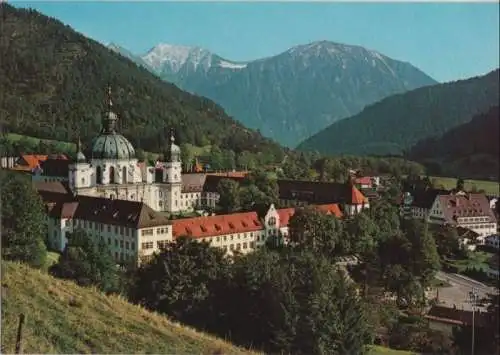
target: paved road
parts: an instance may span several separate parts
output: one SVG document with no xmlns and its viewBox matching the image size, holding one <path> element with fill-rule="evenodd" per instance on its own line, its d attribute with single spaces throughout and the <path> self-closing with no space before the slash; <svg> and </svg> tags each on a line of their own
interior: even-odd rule
<svg viewBox="0 0 500 355">
<path fill-rule="evenodd" d="M 443 271 L 439 271 L 436 276 L 438 279 L 459 285 L 463 287 L 467 287 L 471 289 L 475 288 L 480 292 L 493 294 L 498 293 L 498 289 L 490 286 L 462 275 L 442 272 Z"/>
<path fill-rule="evenodd" d="M 497 289 L 486 285 L 482 283 L 461 275 L 442 272 L 438 272 L 436 278 L 447 282 L 452 286 L 448 287 L 439 288 L 438 292 L 436 291 L 431 292 L 428 296 L 432 298 L 439 295 L 439 300 L 442 305 L 450 307 L 456 307 L 460 309 L 469 310 L 471 309 L 471 305 L 468 296 L 473 287 L 476 289 L 479 297 L 479 299 L 488 298 L 488 294 L 498 293 Z M 483 306 L 479 308 L 485 309 Z"/>
</svg>

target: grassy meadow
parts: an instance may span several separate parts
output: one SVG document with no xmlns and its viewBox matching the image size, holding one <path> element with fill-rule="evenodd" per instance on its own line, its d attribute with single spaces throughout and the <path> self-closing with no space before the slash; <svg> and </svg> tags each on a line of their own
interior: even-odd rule
<svg viewBox="0 0 500 355">
<path fill-rule="evenodd" d="M 500 183 L 495 181 L 479 180 L 470 180 L 464 179 L 465 188 L 467 191 L 480 190 L 484 190 L 488 195 L 492 195 L 499 196 Z M 452 189 L 456 187 L 457 179 L 448 177 L 430 177 L 432 184 L 436 187 L 443 187 L 448 190 Z"/>
<path fill-rule="evenodd" d="M 75 283 L 54 278 L 42 271 L 34 270 L 23 264 L 2 261 L 2 332 L 1 337 L 2 353 L 14 353 L 19 314 L 24 313 L 26 317 L 23 333 L 23 353 L 111 353 L 200 354 L 253 354 L 250 351 L 238 348 L 224 341 L 173 322 L 164 317 L 129 303 L 117 296 L 106 296 L 94 289 L 78 287 Z"/>
</svg>

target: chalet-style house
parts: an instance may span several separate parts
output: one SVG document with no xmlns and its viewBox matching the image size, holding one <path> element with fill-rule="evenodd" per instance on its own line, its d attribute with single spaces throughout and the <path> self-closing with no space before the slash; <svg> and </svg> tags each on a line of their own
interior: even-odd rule
<svg viewBox="0 0 500 355">
<path fill-rule="evenodd" d="M 163 213 L 155 211 L 143 202 L 121 200 L 73 194 L 67 185 L 59 182 L 37 182 L 35 186 L 43 199 L 47 208 L 48 238 L 50 248 L 60 251 L 64 249 L 72 232 L 77 228 L 83 229 L 89 235 L 96 238 L 100 237 L 107 243 L 117 263 L 125 263 L 136 262 L 143 257 L 147 258 L 160 249 L 164 244 L 181 236 L 185 236 L 208 242 L 213 246 L 223 248 L 229 255 L 234 252 L 247 253 L 260 247 L 271 237 L 277 237 L 286 243 L 288 235 L 288 225 L 290 218 L 295 212 L 294 208 L 276 209 L 272 204 L 264 215 L 256 212 L 248 212 L 170 220 Z M 337 204 L 325 204 L 316 206 L 320 211 L 341 218 L 343 214 Z"/>
<path fill-rule="evenodd" d="M 407 191 L 402 198 L 401 212 L 407 218 L 414 218 L 426 220 L 430 223 L 460 227 L 473 231 L 477 234 L 476 243 L 481 244 L 485 244 L 485 237 L 496 234 L 498 225 L 494 211 L 490 208 L 490 204 L 487 198 L 484 194 L 476 193 L 467 193 L 462 191 L 450 192 L 445 190 L 431 189 L 419 190 Z"/>
<path fill-rule="evenodd" d="M 484 194 L 460 193 L 446 195 L 438 195 L 431 207 L 428 217 L 429 222 L 433 223 L 450 225 L 456 227 L 462 227 L 473 231 L 478 234 L 476 242 L 483 245 L 487 236 L 495 234 L 497 230 L 497 221 L 495 216 L 489 205 L 487 198 Z"/>
</svg>

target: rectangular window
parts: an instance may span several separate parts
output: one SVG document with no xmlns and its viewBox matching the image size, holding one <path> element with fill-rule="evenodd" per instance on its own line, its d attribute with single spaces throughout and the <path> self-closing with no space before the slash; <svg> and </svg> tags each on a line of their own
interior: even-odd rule
<svg viewBox="0 0 500 355">
<path fill-rule="evenodd" d="M 115 247 L 118 247 L 118 240 L 115 239 Z"/>
<path fill-rule="evenodd" d="M 247 242 L 243 243 L 243 249 L 247 249 L 247 243 L 245 243 Z"/>
<path fill-rule="evenodd" d="M 132 242 L 131 245 L 131 249 L 134 250 L 135 250 L 135 242 Z"/>
<path fill-rule="evenodd" d="M 148 242 L 143 242 L 141 245 L 142 249 L 151 249 L 155 246 L 154 245 L 152 241 Z"/>
<path fill-rule="evenodd" d="M 123 235 L 124 235 L 124 229 L 122 225 L 120 228 L 120 234 Z"/>
<path fill-rule="evenodd" d="M 114 228 L 115 234 L 118 234 L 118 228 L 116 225 Z"/>
<path fill-rule="evenodd" d="M 146 230 L 142 230 L 141 233 L 142 236 L 150 236 L 154 234 L 154 229 L 144 229 Z"/>
<path fill-rule="evenodd" d="M 109 224 L 107 227 L 108 232 L 111 232 L 111 227 Z"/>
<path fill-rule="evenodd" d="M 129 247 L 129 242 L 126 242 L 125 245 L 125 246 L 128 251 Z"/>
<path fill-rule="evenodd" d="M 123 240 L 121 240 L 120 243 L 120 248 L 123 248 L 124 244 Z"/>
<path fill-rule="evenodd" d="M 234 250 L 234 245 L 232 244 L 230 244 L 230 250 Z"/>
<path fill-rule="evenodd" d="M 108 238 L 108 245 L 111 245 L 111 238 Z"/>
<path fill-rule="evenodd" d="M 241 245 L 239 242 L 236 246 L 236 250 L 240 250 L 241 249 Z"/>
</svg>

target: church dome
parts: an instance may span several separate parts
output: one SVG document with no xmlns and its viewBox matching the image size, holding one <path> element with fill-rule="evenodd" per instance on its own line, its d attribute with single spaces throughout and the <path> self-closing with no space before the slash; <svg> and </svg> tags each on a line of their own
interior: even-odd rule
<svg viewBox="0 0 500 355">
<path fill-rule="evenodd" d="M 135 150 L 130 142 L 123 136 L 119 134 L 114 133 L 112 134 L 102 134 L 97 137 L 94 141 L 92 145 L 92 159 L 112 159 L 127 160 L 135 158 Z"/>
<path fill-rule="evenodd" d="M 108 91 L 109 97 L 108 106 L 108 110 L 103 121 L 103 126 L 100 135 L 93 140 L 92 147 L 92 151 L 91 153 L 92 159 L 105 159 L 128 160 L 135 158 L 135 150 L 130 142 L 123 136 L 117 133 L 116 126 L 116 121 L 118 120 L 118 116 L 112 111 L 111 90 L 109 87 Z"/>
</svg>

